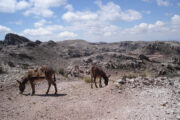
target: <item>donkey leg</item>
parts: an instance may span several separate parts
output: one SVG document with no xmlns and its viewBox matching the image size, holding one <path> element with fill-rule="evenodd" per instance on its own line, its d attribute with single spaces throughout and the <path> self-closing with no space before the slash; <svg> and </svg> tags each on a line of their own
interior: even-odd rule
<svg viewBox="0 0 180 120">
<path fill-rule="evenodd" d="M 51 86 L 51 82 L 48 81 L 48 88 L 46 93 L 47 95 Z"/>
<path fill-rule="evenodd" d="M 101 78 L 100 76 L 99 83 L 99 87 L 102 88 L 102 85 Z"/>
<path fill-rule="evenodd" d="M 93 77 L 91 75 L 91 88 L 93 88 Z"/>
<path fill-rule="evenodd" d="M 52 83 L 54 86 L 55 90 L 55 94 L 57 94 L 57 86 L 54 80 Z"/>
<path fill-rule="evenodd" d="M 34 95 L 35 93 L 35 83 L 34 85 L 33 81 L 30 82 L 32 90 L 32 94 L 30 95 Z"/>
<path fill-rule="evenodd" d="M 94 79 L 95 87 L 98 88 L 97 84 L 96 83 L 96 76 Z"/>
</svg>

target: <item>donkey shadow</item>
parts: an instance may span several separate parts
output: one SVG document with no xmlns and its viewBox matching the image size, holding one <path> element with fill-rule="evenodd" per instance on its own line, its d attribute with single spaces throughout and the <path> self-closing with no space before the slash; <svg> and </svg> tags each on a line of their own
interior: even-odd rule
<svg viewBox="0 0 180 120">
<path fill-rule="evenodd" d="M 66 96 L 68 94 L 34 94 L 33 96 L 48 97 L 55 97 Z M 27 93 L 29 94 L 22 94 L 26 96 L 31 96 L 31 94 Z"/>
</svg>

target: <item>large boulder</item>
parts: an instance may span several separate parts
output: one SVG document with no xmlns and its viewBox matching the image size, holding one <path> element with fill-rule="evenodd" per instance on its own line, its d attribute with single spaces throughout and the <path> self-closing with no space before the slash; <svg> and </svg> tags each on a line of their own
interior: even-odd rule
<svg viewBox="0 0 180 120">
<path fill-rule="evenodd" d="M 17 45 L 25 43 L 30 42 L 30 40 L 22 36 L 17 35 L 12 33 L 7 33 L 9 34 L 6 34 L 4 42 L 5 45 Z"/>
</svg>

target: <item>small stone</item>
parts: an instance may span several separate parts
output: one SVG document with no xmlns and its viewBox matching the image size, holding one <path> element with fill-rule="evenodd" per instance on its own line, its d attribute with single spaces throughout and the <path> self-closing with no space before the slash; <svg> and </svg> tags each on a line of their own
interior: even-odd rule
<svg viewBox="0 0 180 120">
<path fill-rule="evenodd" d="M 124 84 L 127 82 L 123 79 L 119 79 L 115 81 L 117 82 L 115 83 Z"/>
<path fill-rule="evenodd" d="M 8 99 L 8 100 L 12 100 L 9 96 Z"/>
<path fill-rule="evenodd" d="M 178 103 L 179 108 L 180 107 L 180 103 Z"/>
<path fill-rule="evenodd" d="M 122 90 L 118 90 L 118 93 L 122 93 Z"/>
<path fill-rule="evenodd" d="M 177 120 L 180 120 L 180 115 L 178 115 L 176 116 Z"/>
<path fill-rule="evenodd" d="M 169 103 L 166 101 L 165 101 L 161 104 L 161 106 L 165 106 Z"/>
</svg>

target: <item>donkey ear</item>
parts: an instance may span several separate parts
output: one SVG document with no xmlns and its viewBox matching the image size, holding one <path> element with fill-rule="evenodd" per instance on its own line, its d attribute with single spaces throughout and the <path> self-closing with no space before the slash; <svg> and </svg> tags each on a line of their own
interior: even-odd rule
<svg viewBox="0 0 180 120">
<path fill-rule="evenodd" d="M 110 78 L 111 75 L 106 76 L 109 78 Z"/>
<path fill-rule="evenodd" d="M 15 80 L 20 84 L 22 83 L 18 80 Z"/>
</svg>

